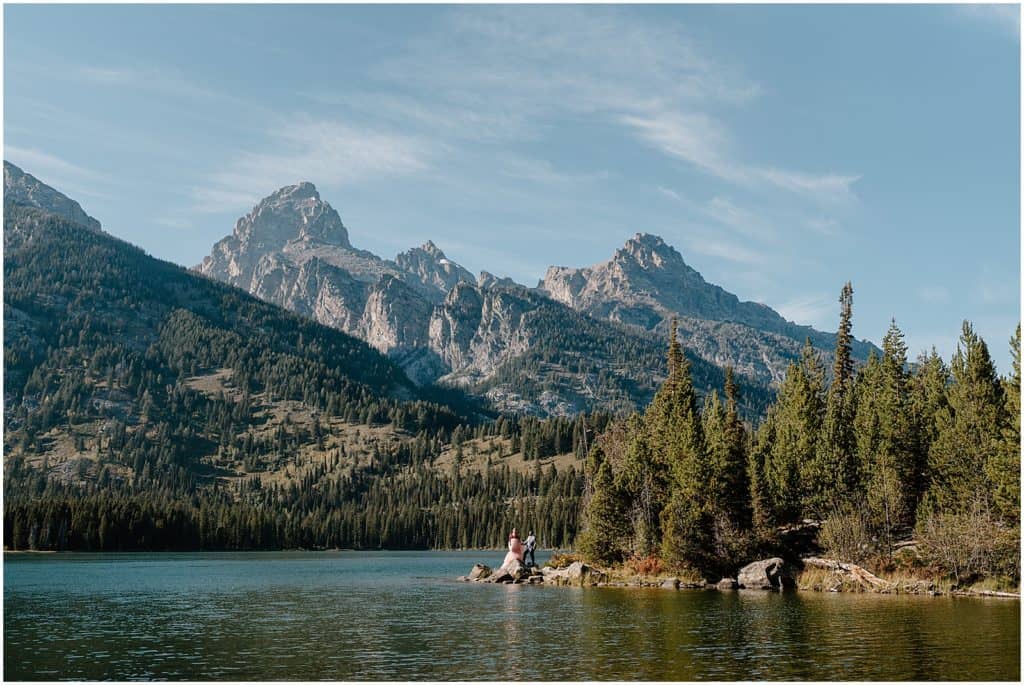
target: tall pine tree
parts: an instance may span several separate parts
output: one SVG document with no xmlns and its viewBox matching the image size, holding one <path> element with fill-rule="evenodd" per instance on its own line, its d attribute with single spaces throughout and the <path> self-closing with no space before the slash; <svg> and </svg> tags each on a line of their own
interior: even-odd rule
<svg viewBox="0 0 1024 685">
<path fill-rule="evenodd" d="M 952 383 L 947 391 L 948 405 L 939 410 L 936 415 L 937 433 L 929 452 L 929 468 L 930 482 L 924 504 L 931 508 L 949 513 L 963 511 L 988 502 L 991 493 L 985 467 L 995 451 L 1002 434 L 1004 407 L 1003 389 L 985 343 L 975 332 L 969 322 L 964 321 L 957 351 L 951 362 Z"/>
<path fill-rule="evenodd" d="M 705 454 L 702 428 L 688 362 L 678 341 L 676 320 L 672 321 L 668 358 L 669 376 L 654 398 L 645 417 L 649 430 L 651 449 L 664 455 L 670 474 L 670 493 L 668 502 L 661 516 L 662 540 L 662 556 L 670 565 L 699 567 L 709 546 L 711 510 L 706 488 L 710 475 Z"/>
<path fill-rule="evenodd" d="M 770 514 L 767 518 L 775 525 L 798 521 L 802 517 L 806 499 L 805 484 L 813 471 L 818 439 L 821 429 L 823 406 L 822 394 L 823 376 L 817 353 L 807 339 L 799 363 L 791 364 L 780 387 L 774 410 L 773 439 L 764 452 L 763 473 L 763 486 Z"/>
<path fill-rule="evenodd" d="M 1012 361 L 1011 375 L 1003 381 L 1005 404 L 1001 433 L 985 467 L 986 474 L 993 487 L 993 498 L 997 514 L 1009 525 L 1019 525 L 1020 518 L 1021 438 L 1021 329 L 1019 323 L 1010 342 Z"/>
<path fill-rule="evenodd" d="M 859 478 L 855 453 L 855 438 L 853 423 L 855 410 L 854 395 L 854 368 L 852 354 L 852 311 L 853 291 L 851 283 L 847 282 L 842 289 L 839 301 L 841 306 L 840 323 L 836 337 L 832 381 L 827 394 L 825 413 L 815 455 L 804 471 L 806 498 L 805 505 L 806 513 L 820 519 L 833 507 L 837 500 L 849 499 L 857 491 Z"/>
</svg>

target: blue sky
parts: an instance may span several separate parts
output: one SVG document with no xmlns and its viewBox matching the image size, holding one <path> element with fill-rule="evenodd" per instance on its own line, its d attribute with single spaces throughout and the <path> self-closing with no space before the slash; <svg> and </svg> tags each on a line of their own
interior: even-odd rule
<svg viewBox="0 0 1024 685">
<path fill-rule="evenodd" d="M 746 299 L 765 302 L 793 320 L 834 331 L 842 282 L 854 282 L 854 334 L 878 342 L 893 316 L 906 333 L 913 354 L 934 344 L 948 359 L 964 318 L 973 320 L 1004 371 L 1008 369 L 1007 343 L 1020 312 L 1020 34 L 1018 6 L 507 6 L 6 6 L 4 10 L 4 156 L 77 200 L 110 231 L 165 259 L 194 266 L 256 201 L 281 185 L 309 179 L 341 214 L 355 245 L 386 257 L 430 239 L 474 273 L 483 268 L 533 286 L 549 264 L 581 266 L 604 260 L 634 232 L 659 233 L 708 279 Z"/>
</svg>

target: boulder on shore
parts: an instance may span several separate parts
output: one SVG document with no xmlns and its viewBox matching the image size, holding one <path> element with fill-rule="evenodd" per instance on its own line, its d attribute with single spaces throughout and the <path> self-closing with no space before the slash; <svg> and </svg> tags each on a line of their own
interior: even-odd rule
<svg viewBox="0 0 1024 685">
<path fill-rule="evenodd" d="M 561 569 L 543 568 L 542 571 L 545 583 L 551 583 L 557 585 L 593 585 L 606 580 L 606 574 L 599 570 L 580 561 L 576 561 L 567 567 Z"/>
<path fill-rule="evenodd" d="M 736 579 L 730 578 L 723 578 L 717 583 L 716 588 L 719 590 L 725 591 L 729 590 L 733 590 L 737 589 L 738 583 Z"/>
<path fill-rule="evenodd" d="M 468 575 L 468 580 L 480 580 L 486 578 L 491 575 L 492 571 L 490 567 L 482 564 L 475 564 Z"/>
<path fill-rule="evenodd" d="M 742 568 L 737 577 L 738 586 L 745 589 L 778 590 L 795 587 L 795 573 L 789 564 L 779 557 L 775 557 L 754 562 Z"/>
<path fill-rule="evenodd" d="M 518 560 L 513 560 L 498 569 L 487 577 L 484 582 L 493 583 L 512 583 L 530 577 L 530 570 Z"/>
</svg>

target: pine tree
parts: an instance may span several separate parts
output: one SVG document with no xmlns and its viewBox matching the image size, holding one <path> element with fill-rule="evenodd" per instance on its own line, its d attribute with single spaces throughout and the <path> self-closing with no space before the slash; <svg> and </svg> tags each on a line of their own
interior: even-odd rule
<svg viewBox="0 0 1024 685">
<path fill-rule="evenodd" d="M 738 526 L 747 530 L 751 526 L 750 481 L 747 466 L 747 449 L 749 442 L 747 430 L 739 414 L 740 389 L 735 382 L 733 368 L 727 365 L 724 385 L 726 401 L 726 420 L 727 442 L 729 448 L 727 461 L 725 467 L 726 495 L 731 520 Z"/>
<path fill-rule="evenodd" d="M 746 433 L 737 411 L 738 390 L 734 381 L 732 368 L 727 366 L 725 378 L 725 404 L 719 401 L 717 392 L 713 390 L 706 400 L 702 411 L 703 431 L 710 472 L 707 490 L 713 501 L 715 511 L 725 517 L 732 525 L 746 529 L 750 527 L 750 488 L 747 470 Z"/>
<path fill-rule="evenodd" d="M 836 338 L 832 381 L 827 394 L 825 413 L 814 459 L 804 471 L 807 513 L 820 518 L 834 505 L 837 499 L 849 499 L 857 491 L 858 479 L 853 422 L 855 409 L 854 398 L 854 369 L 852 355 L 852 285 L 848 281 L 842 289 L 839 301 L 841 305 L 840 323 Z"/>
<path fill-rule="evenodd" d="M 1010 342 L 1012 362 L 1012 372 L 1002 383 L 1004 393 L 1005 403 L 1001 433 L 985 467 L 986 474 L 993 487 L 993 497 L 997 514 L 1009 525 L 1019 525 L 1020 518 L 1021 438 L 1021 331 L 1019 323 Z"/>
<path fill-rule="evenodd" d="M 608 564 L 622 561 L 626 553 L 621 544 L 628 534 L 626 511 L 621 494 L 615 486 L 611 464 L 604 457 L 601 446 L 597 445 L 591 451 L 589 469 L 591 474 L 592 490 L 584 510 L 584 526 L 578 542 L 578 547 L 585 558 L 596 563 Z"/>
<path fill-rule="evenodd" d="M 885 545 L 891 557 L 896 530 L 912 522 L 914 490 L 917 470 L 914 448 L 915 444 L 909 400 L 906 348 L 902 333 L 893 321 L 883 341 L 883 355 L 880 360 L 873 352 L 858 375 L 855 420 L 856 448 L 868 521 Z"/>
<path fill-rule="evenodd" d="M 773 439 L 764 456 L 764 485 L 771 522 L 776 525 L 797 521 L 801 518 L 807 498 L 804 485 L 813 468 L 821 426 L 823 408 L 822 393 L 822 374 L 817 354 L 808 339 L 805 344 L 799 364 L 791 364 L 781 385 L 774 409 Z"/>
<path fill-rule="evenodd" d="M 645 415 L 650 437 L 651 449 L 664 455 L 670 474 L 670 493 L 668 502 L 661 515 L 662 551 L 665 561 L 674 566 L 699 565 L 707 545 L 709 506 L 706 489 L 709 473 L 705 457 L 701 424 L 688 362 L 678 342 L 676 320 L 672 321 L 668 358 L 669 376 L 656 395 Z"/>
<path fill-rule="evenodd" d="M 770 459 L 772 450 L 776 441 L 776 406 L 770 406 L 765 418 L 754 435 L 750 448 L 747 465 L 750 493 L 750 504 L 753 530 L 760 537 L 766 537 L 775 519 L 775 514 L 771 499 L 766 471 L 766 461 Z"/>
<path fill-rule="evenodd" d="M 625 501 L 629 503 L 630 541 L 630 553 L 637 556 L 647 556 L 656 552 L 661 540 L 661 514 L 667 502 L 671 483 L 670 472 L 663 455 L 652 451 L 647 428 L 642 416 L 635 414 L 626 422 L 625 439 L 625 456 L 617 483 Z"/>
<path fill-rule="evenodd" d="M 948 405 L 939 410 L 936 416 L 937 435 L 929 451 L 929 472 L 931 481 L 925 498 L 927 506 L 946 512 L 962 512 L 988 501 L 991 493 L 984 469 L 991 458 L 1001 437 L 1005 407 L 1002 387 L 985 343 L 974 331 L 970 323 L 965 321 L 957 351 L 951 363 L 952 383 L 947 391 Z"/>
<path fill-rule="evenodd" d="M 937 436 L 938 414 L 948 406 L 947 390 L 950 383 L 949 369 L 934 347 L 928 354 L 922 353 L 917 360 L 917 368 L 909 380 L 909 409 L 911 422 L 913 473 L 909 481 L 908 506 L 915 514 L 930 482 L 929 467 L 929 452 Z"/>
</svg>

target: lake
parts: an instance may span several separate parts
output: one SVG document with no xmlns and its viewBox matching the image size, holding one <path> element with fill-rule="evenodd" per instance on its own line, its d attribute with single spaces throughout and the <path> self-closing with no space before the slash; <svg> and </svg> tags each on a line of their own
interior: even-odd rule
<svg viewBox="0 0 1024 685">
<path fill-rule="evenodd" d="M 499 565 L 503 552 L 341 552 L 4 555 L 4 679 L 375 680 L 683 680 L 806 679 L 883 680 L 1018 680 L 1020 675 L 1020 605 L 1018 600 L 837 594 L 691 591 L 614 588 L 578 588 L 469 584 L 454 581 L 476 562 Z"/>
</svg>

